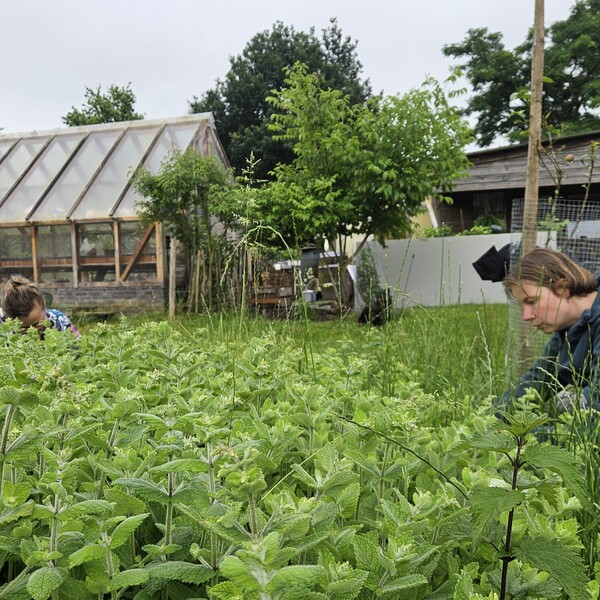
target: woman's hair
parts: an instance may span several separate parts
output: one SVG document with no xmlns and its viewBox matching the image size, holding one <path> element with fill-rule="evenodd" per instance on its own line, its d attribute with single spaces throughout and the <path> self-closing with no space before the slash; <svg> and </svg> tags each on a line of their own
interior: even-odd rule
<svg viewBox="0 0 600 600">
<path fill-rule="evenodd" d="M 2 308 L 6 316 L 10 318 L 18 318 L 26 316 L 33 310 L 38 307 L 45 308 L 45 303 L 44 298 L 37 285 L 25 278 L 20 276 L 13 276 L 8 281 L 3 289 L 2 300 Z"/>
<path fill-rule="evenodd" d="M 505 288 L 509 294 L 513 286 L 518 285 L 525 281 L 537 284 L 546 287 L 559 294 L 567 288 L 572 296 L 583 296 L 598 289 L 598 282 L 595 276 L 588 270 L 580 266 L 567 256 L 559 251 L 546 248 L 535 248 L 524 256 L 517 264 L 510 269 L 504 281 Z"/>
</svg>

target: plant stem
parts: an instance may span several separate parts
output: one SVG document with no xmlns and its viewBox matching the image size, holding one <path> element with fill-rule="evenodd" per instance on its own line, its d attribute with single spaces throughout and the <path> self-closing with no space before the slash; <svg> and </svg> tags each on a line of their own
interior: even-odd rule
<svg viewBox="0 0 600 600">
<path fill-rule="evenodd" d="M 505 600 L 506 596 L 508 569 L 508 565 L 514 559 L 510 554 L 511 542 L 514 514 L 514 508 L 509 511 L 508 517 L 505 544 L 504 547 L 504 555 L 502 558 L 502 570 L 501 579 L 500 600 Z M 521 466 L 521 462 L 520 458 L 521 452 L 524 442 L 524 438 L 517 436 L 517 450 L 515 459 L 512 462 L 513 468 L 513 472 L 511 488 L 514 492 L 517 488 L 518 473 Z"/>
<path fill-rule="evenodd" d="M 4 423 L 0 445 L 0 495 L 1 495 L 3 486 L 6 458 L 6 449 L 8 444 L 8 440 L 11 424 L 16 408 L 13 404 L 8 404 L 7 412 Z"/>
<path fill-rule="evenodd" d="M 255 537 L 258 533 L 258 528 L 256 510 L 256 506 L 253 494 L 252 492 L 248 492 L 248 509 L 250 517 L 250 522 L 251 532 Z"/>
</svg>

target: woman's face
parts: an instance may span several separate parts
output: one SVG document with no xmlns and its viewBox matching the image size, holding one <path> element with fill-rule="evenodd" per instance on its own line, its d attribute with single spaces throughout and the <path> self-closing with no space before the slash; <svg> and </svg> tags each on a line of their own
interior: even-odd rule
<svg viewBox="0 0 600 600">
<path fill-rule="evenodd" d="M 31 327 L 37 328 L 43 324 L 46 320 L 46 313 L 44 307 L 36 304 L 35 306 L 28 314 L 21 317 L 20 318 L 24 329 Z"/>
<path fill-rule="evenodd" d="M 512 285 L 511 290 L 512 295 L 520 305 L 523 320 L 529 322 L 540 330 L 549 334 L 555 331 L 566 329 L 577 320 L 572 313 L 569 301 L 570 293 L 568 289 L 557 293 L 550 288 L 534 282 L 524 280 L 518 285 Z"/>
</svg>

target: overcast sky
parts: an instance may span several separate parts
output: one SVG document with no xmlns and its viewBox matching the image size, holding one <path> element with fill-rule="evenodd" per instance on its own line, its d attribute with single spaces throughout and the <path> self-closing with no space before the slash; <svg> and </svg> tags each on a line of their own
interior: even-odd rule
<svg viewBox="0 0 600 600">
<path fill-rule="evenodd" d="M 224 77 L 229 67 L 229 57 L 239 54 L 255 33 L 270 29 L 277 19 L 305 32 L 313 25 L 319 37 L 331 17 L 337 17 L 342 33 L 358 41 L 358 56 L 363 66 L 363 76 L 370 79 L 374 91 L 389 94 L 404 93 L 420 84 L 428 74 L 444 81 L 449 72 L 450 61 L 442 55 L 442 45 L 461 41 L 469 28 L 484 26 L 503 33 L 506 46 L 511 49 L 525 39 L 528 27 L 533 25 L 535 0 L 216 0 L 0 0 L 0 20 L 2 32 L 2 81 L 0 91 L 0 126 L 8 133 L 50 129 L 62 126 L 61 118 L 73 107 L 83 105 L 85 86 L 130 85 L 137 98 L 136 109 L 150 119 L 187 115 L 189 100 L 214 86 L 215 80 Z M 566 18 L 575 0 L 545 0 L 545 25 Z"/>
</svg>

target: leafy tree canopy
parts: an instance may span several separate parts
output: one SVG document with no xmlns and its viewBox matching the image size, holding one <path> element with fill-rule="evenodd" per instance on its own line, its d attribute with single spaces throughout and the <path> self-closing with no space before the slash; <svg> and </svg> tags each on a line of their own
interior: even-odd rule
<svg viewBox="0 0 600 600">
<path fill-rule="evenodd" d="M 133 187 L 143 198 L 136 206 L 142 222 L 148 223 L 157 221 L 163 224 L 178 241 L 182 243 L 186 251 L 190 275 L 187 308 L 198 312 L 200 306 L 206 307 L 225 306 L 229 299 L 233 283 L 225 282 L 223 277 L 232 248 L 229 232 L 237 226 L 232 201 L 236 198 L 227 193 L 233 183 L 231 174 L 214 156 L 204 156 L 192 147 L 184 152 L 174 148 L 163 160 L 157 174 L 140 167 L 135 173 L 132 182 Z"/>
<path fill-rule="evenodd" d="M 272 108 L 267 101 L 267 96 L 283 87 L 286 69 L 298 62 L 306 64 L 310 70 L 320 74 L 326 86 L 349 95 L 350 103 L 361 103 L 372 94 L 368 80 L 361 81 L 359 77 L 362 67 L 356 52 L 357 42 L 348 37 L 344 37 L 334 18 L 318 39 L 312 27 L 308 33 L 298 31 L 279 22 L 274 23 L 271 31 L 264 31 L 255 35 L 245 47 L 242 54 L 231 58 L 229 71 L 223 80 L 217 80 L 215 87 L 189 102 L 191 112 L 213 111 L 218 132 L 232 166 L 240 173 L 252 152 L 258 161 L 256 175 L 260 179 L 265 179 L 277 163 L 288 163 L 293 159 L 292 144 L 285 140 L 274 140 L 268 129 Z"/>
<path fill-rule="evenodd" d="M 220 190 L 231 185 L 231 176 L 213 156 L 204 157 L 193 148 L 183 152 L 174 148 L 164 159 L 158 173 L 154 174 L 144 168 L 137 169 L 132 181 L 133 188 L 144 198 L 137 205 L 138 213 L 143 221 L 149 223 L 157 221 L 163 223 L 190 252 L 195 252 L 204 244 L 210 243 L 215 237 L 225 233 L 233 224 L 232 208 L 222 205 L 223 195 Z"/>
<path fill-rule="evenodd" d="M 145 115 L 135 112 L 136 95 L 132 92 L 130 83 L 126 86 L 120 87 L 116 85 L 110 85 L 104 94 L 101 90 L 101 85 L 94 89 L 85 87 L 85 95 L 86 101 L 80 109 L 74 107 L 61 119 L 67 126 L 76 126 L 143 119 Z"/>
<path fill-rule="evenodd" d="M 548 116 L 549 123 L 571 133 L 600 129 L 600 62 L 597 57 L 600 44 L 600 0 L 577 0 L 566 20 L 556 22 L 548 28 L 545 55 L 544 111 Z M 505 48 L 501 33 L 492 33 L 486 28 L 470 29 L 461 42 L 444 46 L 443 53 L 460 61 L 459 65 L 472 87 L 473 93 L 464 112 L 476 117 L 476 140 L 482 146 L 489 146 L 498 135 L 505 135 L 512 141 L 521 141 L 526 137 L 527 123 L 511 103 L 511 95 L 530 86 L 532 35 L 530 30 L 526 40 L 512 51 Z"/>
<path fill-rule="evenodd" d="M 470 130 L 454 109 L 449 106 L 439 84 L 430 78 L 421 88 L 400 96 L 376 97 L 361 105 L 352 103 L 350 97 L 337 90 L 325 89 L 323 79 L 303 65 L 298 64 L 288 71 L 286 86 L 269 99 L 274 109 L 272 127 L 276 138 L 292 143 L 295 157 L 291 163 L 278 165 L 274 170 L 275 178 L 265 189 L 262 210 L 274 228 L 283 232 L 284 236 L 299 243 L 322 236 L 343 250 L 348 236 L 374 236 L 379 242 L 411 231 L 411 217 L 422 210 L 422 202 L 428 195 L 439 195 L 449 190 L 452 182 L 468 165 L 463 149 L 470 140 Z"/>
</svg>

